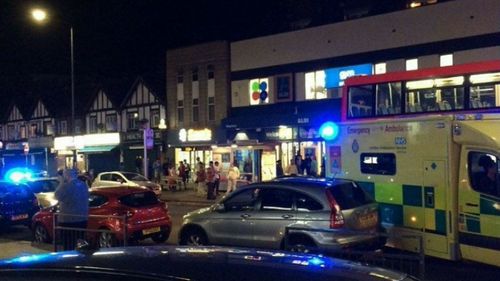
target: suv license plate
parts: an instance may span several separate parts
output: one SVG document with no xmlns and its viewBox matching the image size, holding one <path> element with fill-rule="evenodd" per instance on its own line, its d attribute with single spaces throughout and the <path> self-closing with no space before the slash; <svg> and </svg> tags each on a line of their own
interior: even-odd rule
<svg viewBox="0 0 500 281">
<path fill-rule="evenodd" d="M 13 221 L 16 221 L 26 219 L 28 218 L 28 214 L 21 214 L 19 215 L 15 215 L 11 217 L 12 222 Z"/>
<path fill-rule="evenodd" d="M 154 227 L 156 228 L 145 229 L 142 231 L 143 235 L 146 235 L 154 233 L 159 232 L 161 231 L 160 227 Z"/>
</svg>

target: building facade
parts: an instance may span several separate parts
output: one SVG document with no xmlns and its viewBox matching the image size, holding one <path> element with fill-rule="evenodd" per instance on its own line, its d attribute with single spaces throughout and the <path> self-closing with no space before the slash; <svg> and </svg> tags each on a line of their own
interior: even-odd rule
<svg viewBox="0 0 500 281">
<path fill-rule="evenodd" d="M 229 144 L 227 144 L 224 131 L 220 129 L 221 120 L 227 116 L 229 89 L 229 43 L 225 41 L 218 41 L 167 51 L 166 83 L 167 87 L 168 125 L 167 141 L 169 149 L 168 157 L 170 162 L 188 161 L 193 168 L 197 158 L 205 164 L 212 160 L 221 162 L 228 166 L 230 160 L 227 156 Z"/>
<path fill-rule="evenodd" d="M 340 114 L 339 99 L 344 78 L 354 75 L 367 75 L 398 71 L 403 71 L 496 59 L 500 58 L 500 27 L 493 22 L 498 18 L 496 12 L 500 7 L 500 2 L 488 0 L 465 0 L 448 2 L 331 24 L 268 36 L 239 41 L 231 43 L 231 106 L 229 117 L 223 121 L 229 140 L 236 143 L 232 150 L 239 162 L 252 162 L 252 169 L 246 169 L 260 179 L 266 179 L 273 176 L 271 162 L 279 159 L 284 169 L 289 161 L 299 155 L 303 158 L 315 156 L 320 174 L 324 152 L 324 144 L 318 136 L 319 126 L 326 120 L 339 120 Z"/>
</svg>

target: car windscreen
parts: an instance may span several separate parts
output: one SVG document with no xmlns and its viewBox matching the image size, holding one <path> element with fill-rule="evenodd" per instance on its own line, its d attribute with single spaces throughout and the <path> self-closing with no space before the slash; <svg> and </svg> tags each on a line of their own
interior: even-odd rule
<svg viewBox="0 0 500 281">
<path fill-rule="evenodd" d="M 143 192 L 130 194 L 119 198 L 119 200 L 122 204 L 127 206 L 130 207 L 143 207 L 158 204 L 158 199 L 154 193 L 149 191 L 145 192 Z"/>
<path fill-rule="evenodd" d="M 335 201 L 339 204 L 340 208 L 345 209 L 350 209 L 358 207 L 364 205 L 369 204 L 374 202 L 373 198 L 364 191 L 361 187 L 354 183 L 342 183 L 328 188 L 328 190 L 334 197 Z"/>
<path fill-rule="evenodd" d="M 134 173 L 122 173 L 124 177 L 131 181 L 147 181 L 147 179 L 142 176 L 142 175 Z"/>
<path fill-rule="evenodd" d="M 30 182 L 28 184 L 33 192 L 35 193 L 46 192 L 54 192 L 56 189 L 59 183 L 59 181 L 54 179 L 55 180 L 42 180 Z"/>
</svg>

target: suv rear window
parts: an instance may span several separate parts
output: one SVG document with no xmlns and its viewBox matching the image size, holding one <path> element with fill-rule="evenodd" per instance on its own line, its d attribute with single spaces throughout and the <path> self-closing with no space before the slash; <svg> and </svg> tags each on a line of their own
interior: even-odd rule
<svg viewBox="0 0 500 281">
<path fill-rule="evenodd" d="M 333 196 L 336 201 L 339 205 L 341 209 L 350 209 L 358 207 L 364 205 L 369 204 L 375 201 L 360 187 L 354 183 L 345 183 L 330 187 L 327 189 Z"/>
<path fill-rule="evenodd" d="M 131 207 L 143 207 L 158 204 L 158 199 L 154 193 L 149 191 L 145 192 L 135 193 L 128 195 L 124 196 L 119 199 L 120 202 L 125 205 Z"/>
</svg>

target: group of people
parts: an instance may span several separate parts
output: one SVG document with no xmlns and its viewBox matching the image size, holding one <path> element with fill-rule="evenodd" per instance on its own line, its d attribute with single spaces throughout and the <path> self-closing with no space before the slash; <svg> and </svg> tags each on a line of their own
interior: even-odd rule
<svg viewBox="0 0 500 281">
<path fill-rule="evenodd" d="M 284 171 L 283 171 L 280 160 L 277 164 L 277 176 L 289 175 L 293 176 L 297 175 L 301 175 L 318 176 L 318 163 L 316 160 L 315 156 L 307 155 L 305 159 L 299 154 L 292 159 L 290 159 L 290 163 L 286 167 Z"/>
</svg>

